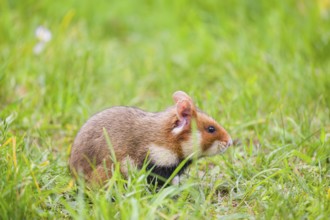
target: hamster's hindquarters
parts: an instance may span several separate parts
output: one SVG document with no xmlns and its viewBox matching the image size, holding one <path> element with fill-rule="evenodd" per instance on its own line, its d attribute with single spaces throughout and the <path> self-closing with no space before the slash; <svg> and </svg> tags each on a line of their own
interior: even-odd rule
<svg viewBox="0 0 330 220">
<path fill-rule="evenodd" d="M 112 171 L 111 173 L 113 163 L 111 159 L 109 154 L 103 154 L 103 158 L 97 158 L 96 156 L 92 157 L 89 156 L 83 152 L 77 152 L 76 148 L 76 152 L 73 150 L 70 157 L 69 161 L 69 165 L 71 173 L 76 177 L 80 177 L 79 176 L 84 178 L 86 182 L 93 184 L 103 184 L 107 179 L 111 178 L 112 174 Z"/>
<path fill-rule="evenodd" d="M 109 149 L 105 140 L 102 134 L 102 129 L 98 129 L 94 127 L 94 131 L 92 133 L 89 129 L 94 126 L 84 126 L 81 130 L 76 137 L 72 147 L 69 162 L 70 169 L 75 177 L 82 176 L 89 183 L 102 183 L 108 179 L 112 177 L 111 169 L 113 163 L 111 159 Z"/>
</svg>

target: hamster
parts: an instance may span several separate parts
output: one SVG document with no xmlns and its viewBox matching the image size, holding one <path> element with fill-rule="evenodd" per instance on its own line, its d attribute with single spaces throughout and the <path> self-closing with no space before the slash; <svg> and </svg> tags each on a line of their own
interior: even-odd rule
<svg viewBox="0 0 330 220">
<path fill-rule="evenodd" d="M 106 140 L 106 136 L 109 137 L 115 156 L 116 160 L 120 165 L 120 170 L 123 175 L 127 177 L 128 171 L 128 166 L 133 166 L 140 169 L 147 159 L 149 162 L 146 169 L 152 169 L 151 172 L 166 179 L 168 179 L 182 161 L 194 153 L 199 157 L 215 155 L 223 152 L 232 144 L 232 140 L 227 131 L 208 115 L 195 107 L 192 99 L 184 91 L 177 91 L 172 95 L 175 105 L 163 111 L 155 113 L 147 112 L 134 107 L 126 107 L 122 106 L 112 107 L 98 113 L 93 116 L 82 126 L 75 139 L 71 149 L 71 153 L 69 161 L 70 170 L 75 175 L 83 175 L 88 183 L 93 183 L 104 184 L 107 179 L 111 178 L 114 162 L 112 161 L 111 152 Z M 182 167 L 177 176 L 173 179 L 173 183 L 177 183 L 179 176 L 191 162 L 189 159 L 186 164 Z M 148 177 L 148 179 L 151 183 L 155 179 Z M 157 183 L 161 183 L 163 181 L 156 179 Z M 104 135 L 105 130 L 108 135 Z"/>
</svg>

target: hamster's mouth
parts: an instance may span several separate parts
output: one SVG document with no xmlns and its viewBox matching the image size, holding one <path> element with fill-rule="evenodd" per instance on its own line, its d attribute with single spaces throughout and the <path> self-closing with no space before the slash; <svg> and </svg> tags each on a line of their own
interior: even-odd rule
<svg viewBox="0 0 330 220">
<path fill-rule="evenodd" d="M 218 142 L 218 152 L 220 153 L 224 153 L 228 148 L 229 147 L 227 143 L 225 142 Z"/>
<path fill-rule="evenodd" d="M 228 142 L 220 141 L 216 141 L 204 152 L 203 152 L 202 156 L 210 156 L 224 153 L 227 149 L 230 146 L 226 143 Z"/>
</svg>

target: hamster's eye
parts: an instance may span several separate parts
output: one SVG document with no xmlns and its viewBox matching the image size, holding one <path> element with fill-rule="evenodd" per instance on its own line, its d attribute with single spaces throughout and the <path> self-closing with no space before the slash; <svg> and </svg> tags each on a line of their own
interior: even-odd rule
<svg viewBox="0 0 330 220">
<path fill-rule="evenodd" d="M 214 126 L 210 126 L 207 128 L 207 132 L 210 133 L 214 133 L 216 130 Z"/>
</svg>

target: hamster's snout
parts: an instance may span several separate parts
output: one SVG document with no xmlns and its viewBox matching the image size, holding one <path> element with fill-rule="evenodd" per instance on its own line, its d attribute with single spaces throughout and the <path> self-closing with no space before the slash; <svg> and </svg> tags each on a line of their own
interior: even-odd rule
<svg viewBox="0 0 330 220">
<path fill-rule="evenodd" d="M 227 148 L 233 145 L 233 142 L 231 138 L 229 138 L 228 142 L 227 140 L 226 148 Z"/>
</svg>

